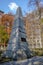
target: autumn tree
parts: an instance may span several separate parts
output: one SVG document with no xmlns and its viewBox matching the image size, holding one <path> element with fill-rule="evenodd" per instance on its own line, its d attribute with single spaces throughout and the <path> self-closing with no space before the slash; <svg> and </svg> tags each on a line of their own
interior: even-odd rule
<svg viewBox="0 0 43 65">
<path fill-rule="evenodd" d="M 0 25 L 0 43 L 2 44 L 3 43 L 5 47 L 6 43 L 8 43 L 8 39 L 9 39 L 7 32 L 3 29 L 6 28 L 2 25 Z"/>
<path fill-rule="evenodd" d="M 42 5 L 41 0 L 29 0 L 28 5 L 29 7 L 29 5 L 34 7 L 34 8 L 38 10 L 39 20 L 41 17 L 41 7 L 43 7 L 43 3 Z"/>
</svg>

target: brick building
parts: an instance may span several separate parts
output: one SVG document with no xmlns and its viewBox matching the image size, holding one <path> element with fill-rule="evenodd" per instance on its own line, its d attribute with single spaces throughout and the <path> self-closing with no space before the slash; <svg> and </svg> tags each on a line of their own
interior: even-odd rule
<svg viewBox="0 0 43 65">
<path fill-rule="evenodd" d="M 27 35 L 27 40 L 30 44 L 29 45 L 30 48 L 43 48 L 43 35 L 42 37 L 43 33 L 43 32 L 42 28 L 43 30 L 43 25 L 41 25 L 41 21 L 39 20 L 39 16 L 35 14 L 37 13 L 33 12 L 29 14 L 28 14 L 25 19 L 26 21 L 26 25 L 25 23 L 26 29 L 27 33 L 26 31 Z M 42 9 L 41 18 L 43 18 L 43 11 Z"/>
</svg>

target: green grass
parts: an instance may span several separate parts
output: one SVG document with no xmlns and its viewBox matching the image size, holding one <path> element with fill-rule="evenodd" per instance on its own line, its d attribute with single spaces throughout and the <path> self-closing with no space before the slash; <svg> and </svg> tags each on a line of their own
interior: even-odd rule
<svg viewBox="0 0 43 65">
<path fill-rule="evenodd" d="M 36 48 L 34 49 L 33 50 L 33 56 L 43 56 L 43 48 Z"/>
<path fill-rule="evenodd" d="M 43 17 L 41 20 L 41 23 L 43 23 Z"/>
</svg>

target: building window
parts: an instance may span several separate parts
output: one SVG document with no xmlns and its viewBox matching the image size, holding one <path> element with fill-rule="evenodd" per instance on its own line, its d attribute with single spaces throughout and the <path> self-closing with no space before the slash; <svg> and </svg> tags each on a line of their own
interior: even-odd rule
<svg viewBox="0 0 43 65">
<path fill-rule="evenodd" d="M 35 37 L 32 38 L 35 39 Z"/>
<path fill-rule="evenodd" d="M 39 40 L 36 41 L 39 42 Z"/>
<path fill-rule="evenodd" d="M 40 47 L 40 43 L 38 43 L 38 47 Z"/>
<path fill-rule="evenodd" d="M 21 38 L 22 43 L 23 42 L 26 42 L 26 39 L 25 38 Z"/>
<path fill-rule="evenodd" d="M 29 44 L 29 47 L 32 48 L 32 44 Z"/>
<path fill-rule="evenodd" d="M 36 46 L 36 44 L 34 44 L 34 49 Z"/>
</svg>

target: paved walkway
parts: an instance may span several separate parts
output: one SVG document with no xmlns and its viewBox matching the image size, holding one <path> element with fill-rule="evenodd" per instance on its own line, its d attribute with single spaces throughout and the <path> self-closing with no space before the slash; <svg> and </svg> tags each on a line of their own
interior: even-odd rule
<svg viewBox="0 0 43 65">
<path fill-rule="evenodd" d="M 33 57 L 33 58 L 20 61 L 15 61 L 7 62 L 0 64 L 1 65 L 43 65 L 43 57 Z"/>
</svg>

